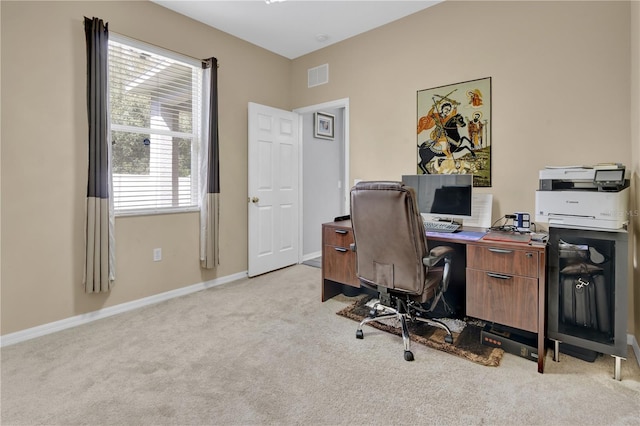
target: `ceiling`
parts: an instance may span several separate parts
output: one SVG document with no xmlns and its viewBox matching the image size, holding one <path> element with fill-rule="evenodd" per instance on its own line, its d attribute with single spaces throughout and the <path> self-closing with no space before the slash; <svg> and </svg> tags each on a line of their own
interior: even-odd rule
<svg viewBox="0 0 640 426">
<path fill-rule="evenodd" d="M 378 1 L 358 0 L 343 1 L 331 0 L 318 1 L 308 0 L 270 0 L 269 4 L 264 0 L 237 0 L 233 1 L 215 0 L 184 1 L 180 0 L 150 0 L 157 4 L 285 57 L 290 60 L 357 35 L 435 5 L 443 0 Z"/>
</svg>

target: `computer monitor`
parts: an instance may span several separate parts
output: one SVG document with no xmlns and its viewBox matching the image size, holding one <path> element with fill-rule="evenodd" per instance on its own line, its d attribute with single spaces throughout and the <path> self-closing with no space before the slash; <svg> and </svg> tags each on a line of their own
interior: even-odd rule
<svg viewBox="0 0 640 426">
<path fill-rule="evenodd" d="M 472 197 L 473 175 L 469 174 L 424 174 L 420 175 L 403 175 L 402 180 L 404 184 L 413 188 L 416 193 L 418 207 L 425 220 L 455 220 L 470 219 L 472 215 Z"/>
</svg>

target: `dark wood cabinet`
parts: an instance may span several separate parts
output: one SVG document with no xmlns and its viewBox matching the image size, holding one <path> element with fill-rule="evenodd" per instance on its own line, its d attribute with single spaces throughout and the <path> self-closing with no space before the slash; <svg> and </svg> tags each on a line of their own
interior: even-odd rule
<svg viewBox="0 0 640 426">
<path fill-rule="evenodd" d="M 538 332 L 538 273 L 539 253 L 535 250 L 523 250 L 511 248 L 474 245 L 470 243 L 467 247 L 466 291 L 466 314 L 481 319 L 536 333 Z"/>
<path fill-rule="evenodd" d="M 342 292 L 342 285 L 346 285 L 358 288 L 360 287 L 359 281 L 356 275 L 356 262 L 355 253 L 349 247 L 354 241 L 351 223 L 348 219 L 347 221 L 334 222 L 323 224 L 322 229 L 322 278 L 323 282 L 322 291 L 322 302 Z"/>
<path fill-rule="evenodd" d="M 544 367 L 545 345 L 545 322 L 546 248 L 545 244 L 497 243 L 480 240 L 473 243 L 467 243 L 466 288 L 466 314 L 472 317 L 537 334 L 538 360 L 538 371 L 542 374 Z"/>
</svg>

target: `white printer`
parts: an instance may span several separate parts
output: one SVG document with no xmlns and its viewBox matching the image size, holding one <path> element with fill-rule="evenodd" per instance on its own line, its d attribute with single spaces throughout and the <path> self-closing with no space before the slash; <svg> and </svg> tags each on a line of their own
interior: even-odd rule
<svg viewBox="0 0 640 426">
<path fill-rule="evenodd" d="M 548 222 L 550 226 L 560 226 L 603 229 L 617 229 L 626 228 L 628 222 L 629 182 L 628 173 L 623 165 L 619 164 L 612 165 L 549 167 L 539 171 L 539 188 L 536 192 L 536 198 L 535 203 L 536 213 L 535 217 L 537 222 Z"/>
</svg>

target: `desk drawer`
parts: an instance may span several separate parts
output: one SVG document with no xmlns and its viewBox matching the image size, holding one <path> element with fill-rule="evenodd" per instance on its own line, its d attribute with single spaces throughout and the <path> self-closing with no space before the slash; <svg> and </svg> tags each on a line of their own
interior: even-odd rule
<svg viewBox="0 0 640 426">
<path fill-rule="evenodd" d="M 356 275 L 356 262 L 355 253 L 348 248 L 325 245 L 323 249 L 322 262 L 323 278 L 340 283 L 346 284 L 355 287 L 360 287 L 360 283 Z"/>
<path fill-rule="evenodd" d="M 354 242 L 353 233 L 352 229 L 347 228 L 331 227 L 323 227 L 323 244 L 326 245 L 342 247 L 349 250 L 350 244 Z"/>
<path fill-rule="evenodd" d="M 530 250 L 499 246 L 484 246 L 469 244 L 467 247 L 467 268 L 479 269 L 498 273 L 536 278 L 538 277 L 538 252 L 534 250 Z"/>
<path fill-rule="evenodd" d="M 466 309 L 467 315 L 485 320 L 536 333 L 538 332 L 538 279 L 496 273 L 468 268 L 466 272 Z"/>
</svg>

